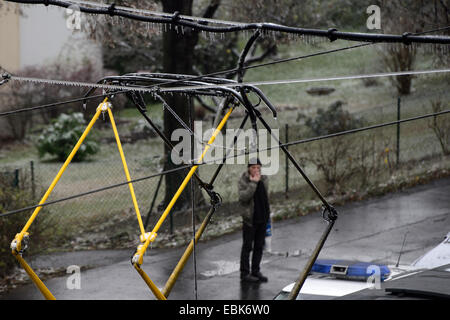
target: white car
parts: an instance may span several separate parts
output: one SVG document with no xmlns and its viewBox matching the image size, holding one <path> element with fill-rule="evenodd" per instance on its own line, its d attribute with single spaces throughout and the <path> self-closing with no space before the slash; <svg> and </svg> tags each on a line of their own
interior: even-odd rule
<svg viewBox="0 0 450 320">
<path fill-rule="evenodd" d="M 301 289 L 297 299 L 303 300 L 312 299 L 318 300 L 329 299 L 379 299 L 392 298 L 392 294 L 397 293 L 426 297 L 450 298 L 450 232 L 441 243 L 408 266 L 400 266 L 376 264 L 338 260 L 317 260 Z M 291 283 L 282 289 L 280 293 L 275 296 L 274 300 L 286 300 L 296 283 Z M 431 277 L 429 273 L 435 274 Z"/>
</svg>

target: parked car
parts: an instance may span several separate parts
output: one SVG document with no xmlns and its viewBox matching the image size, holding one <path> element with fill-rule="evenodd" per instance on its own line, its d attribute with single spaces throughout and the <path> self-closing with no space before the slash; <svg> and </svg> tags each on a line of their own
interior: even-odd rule
<svg viewBox="0 0 450 320">
<path fill-rule="evenodd" d="M 401 298 L 405 299 L 430 298 L 450 298 L 450 231 L 441 243 L 416 260 L 410 265 L 393 265 L 373 264 L 365 262 L 325 259 L 317 259 L 310 272 L 296 299 L 302 300 L 313 299 L 317 300 L 340 299 L 396 299 Z M 291 283 L 285 287 L 275 296 L 274 300 L 286 300 L 296 283 Z"/>
</svg>

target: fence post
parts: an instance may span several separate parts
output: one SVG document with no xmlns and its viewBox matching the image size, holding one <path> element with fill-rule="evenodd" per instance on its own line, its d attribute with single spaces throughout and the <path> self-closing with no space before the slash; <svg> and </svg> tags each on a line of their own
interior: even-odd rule
<svg viewBox="0 0 450 320">
<path fill-rule="evenodd" d="M 147 228 L 151 214 L 152 211 L 161 185 L 164 175 L 160 175 L 156 189 L 148 212 L 147 215 L 144 226 L 144 229 Z"/>
<path fill-rule="evenodd" d="M 18 188 L 19 186 L 19 169 L 15 169 L 14 174 L 14 187 Z"/>
<path fill-rule="evenodd" d="M 30 161 L 31 180 L 32 194 L 33 198 L 35 198 L 35 182 L 34 165 L 34 161 Z"/>
<path fill-rule="evenodd" d="M 397 125 L 397 139 L 396 158 L 396 164 L 397 168 L 399 166 L 400 150 L 400 123 L 398 122 Z M 402 98 L 398 97 L 397 102 L 397 121 L 398 121 L 400 121 L 401 117 L 401 99 Z"/>
<path fill-rule="evenodd" d="M 173 219 L 173 212 L 170 212 L 169 217 L 169 231 L 170 235 L 173 235 L 174 222 Z"/>
<path fill-rule="evenodd" d="M 285 197 L 288 198 L 289 184 L 289 161 L 287 156 L 285 154 Z M 289 126 L 287 122 L 285 125 L 285 143 L 289 142 L 289 135 L 288 130 Z M 286 146 L 286 150 L 288 147 L 289 146 Z"/>
</svg>

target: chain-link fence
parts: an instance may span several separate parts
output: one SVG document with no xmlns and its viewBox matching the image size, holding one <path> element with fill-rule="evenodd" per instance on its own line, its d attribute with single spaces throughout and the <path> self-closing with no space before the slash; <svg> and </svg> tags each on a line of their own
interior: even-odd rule
<svg viewBox="0 0 450 320">
<path fill-rule="evenodd" d="M 326 194 L 336 193 L 362 189 L 385 183 L 394 175 L 403 170 L 411 174 L 419 174 L 428 170 L 432 164 L 444 161 L 443 166 L 448 168 L 448 157 L 444 156 L 443 144 L 448 146 L 450 114 L 437 116 L 321 140 L 290 145 L 288 148 L 310 178 Z M 43 207 L 36 221 L 45 236 L 52 239 L 48 249 L 71 248 L 86 240 L 86 247 L 103 243 L 107 248 L 121 241 L 134 241 L 140 232 L 128 185 L 123 185 Z M 103 144 L 98 155 L 89 161 L 71 163 L 49 198 L 49 202 L 125 182 L 126 178 L 115 143 Z M 441 92 L 428 95 L 418 94 L 400 98 L 392 98 L 390 103 L 352 114 L 361 118 L 367 126 L 421 115 L 448 109 L 448 93 Z M 62 164 L 58 162 L 21 159 L 20 164 L 1 168 L 4 177 L 9 177 L 11 184 L 19 188 L 29 188 L 34 195 L 36 204 L 52 181 Z M 123 147 L 132 179 L 139 179 L 162 171 L 162 157 L 163 147 L 157 137 L 135 143 L 125 143 Z M 314 197 L 313 193 L 306 195 L 307 184 L 280 149 L 279 153 L 278 172 L 270 178 L 270 190 L 274 202 L 279 202 L 292 195 L 303 198 Z M 162 213 L 166 179 L 156 176 L 133 183 L 141 214 L 149 229 Z M 220 194 L 225 204 L 234 204 L 238 198 L 237 181 L 246 168 L 246 164 L 225 165 L 214 184 L 214 190 Z M 311 136 L 305 124 L 298 120 L 281 126 L 278 122 L 268 123 L 279 129 L 280 142 L 297 142 Z M 172 232 L 184 223 L 177 223 L 177 214 L 170 215 L 163 225 L 162 232 Z M 216 164 L 199 166 L 198 173 L 207 183 L 217 167 Z M 237 215 L 229 206 L 223 206 L 218 214 L 225 216 Z M 206 203 L 210 203 L 207 194 L 203 193 Z M 147 222 L 150 207 L 152 212 Z M 30 210 L 22 214 L 32 214 Z"/>
<path fill-rule="evenodd" d="M 361 173 L 357 180 L 360 188 L 385 181 L 397 170 L 403 167 L 410 167 L 427 160 L 438 159 L 448 154 L 448 148 L 450 144 L 450 114 L 444 114 L 438 116 L 400 123 L 323 140 L 303 143 L 289 147 L 289 151 L 304 165 L 306 173 L 312 176 L 316 180 L 324 180 L 332 188 L 356 179 L 354 174 Z M 393 122 L 449 109 L 449 92 L 436 92 L 412 94 L 406 97 L 396 97 L 391 99 L 391 103 L 378 106 L 352 114 L 362 120 L 365 126 Z M 285 162 L 277 176 L 284 176 L 284 183 L 280 181 L 276 184 L 279 191 L 294 189 L 305 184 L 290 162 Z M 309 133 L 304 124 L 286 124 L 280 131 L 280 140 L 285 141 L 295 141 L 309 138 Z M 354 182 L 347 187 L 358 187 Z"/>
</svg>

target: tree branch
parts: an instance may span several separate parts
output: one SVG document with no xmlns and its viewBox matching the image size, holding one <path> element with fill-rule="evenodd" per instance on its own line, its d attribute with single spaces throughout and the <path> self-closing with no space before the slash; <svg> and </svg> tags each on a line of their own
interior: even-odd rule
<svg viewBox="0 0 450 320">
<path fill-rule="evenodd" d="M 211 0 L 211 1 L 207 7 L 206 8 L 202 16 L 204 17 L 202 18 L 212 18 L 217 10 L 221 3 L 221 0 Z"/>
<path fill-rule="evenodd" d="M 245 61 L 245 65 L 247 65 L 258 62 L 263 60 L 270 55 L 275 52 L 276 48 L 276 44 L 274 44 L 272 45 L 265 50 L 267 51 L 263 52 L 260 56 L 255 57 L 253 56 L 249 58 Z"/>
<path fill-rule="evenodd" d="M 217 111 L 217 110 L 205 103 L 201 97 L 197 95 L 195 97 L 198 102 L 199 102 L 202 107 L 211 112 L 216 113 Z"/>
</svg>

